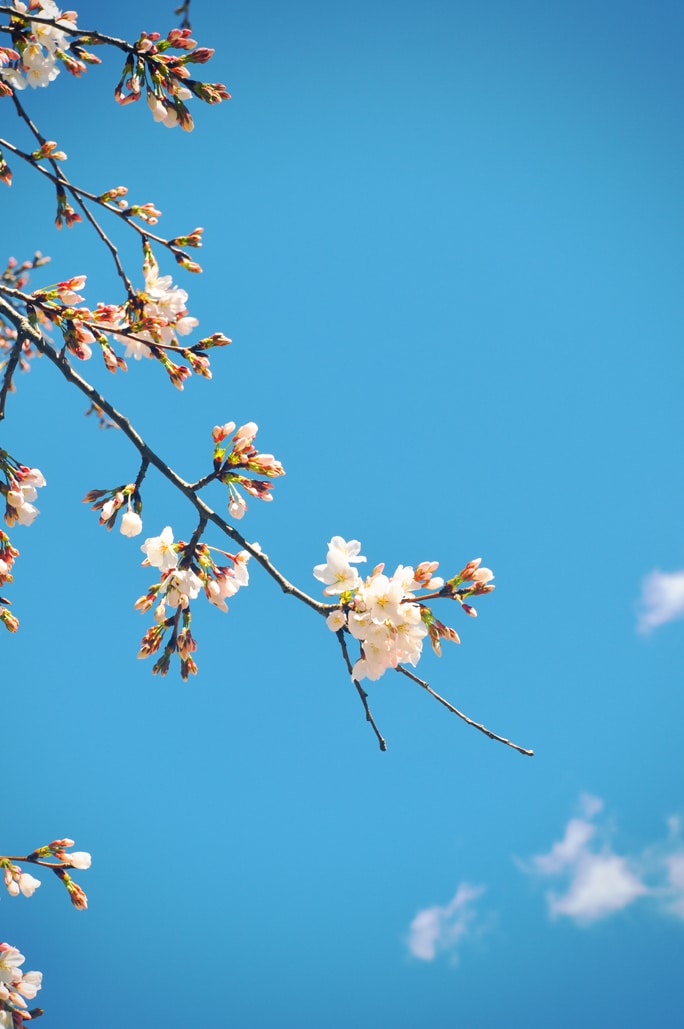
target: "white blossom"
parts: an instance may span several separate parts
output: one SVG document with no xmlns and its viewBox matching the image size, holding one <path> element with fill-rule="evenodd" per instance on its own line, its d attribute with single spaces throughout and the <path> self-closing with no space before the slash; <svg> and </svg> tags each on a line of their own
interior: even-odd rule
<svg viewBox="0 0 684 1029">
<path fill-rule="evenodd" d="M 146 554 L 147 564 L 164 571 L 176 568 L 178 564 L 178 555 L 173 546 L 173 530 L 167 525 L 159 536 L 146 539 L 140 549 Z"/>
<path fill-rule="evenodd" d="M 120 529 L 120 533 L 130 538 L 138 535 L 141 533 L 143 525 L 140 515 L 131 510 L 127 510 L 123 515 L 121 519 Z"/>
</svg>

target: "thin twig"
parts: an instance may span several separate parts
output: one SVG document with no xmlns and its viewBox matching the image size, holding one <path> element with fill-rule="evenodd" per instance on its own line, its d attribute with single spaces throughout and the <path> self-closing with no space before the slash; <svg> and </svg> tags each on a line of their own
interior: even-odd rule
<svg viewBox="0 0 684 1029">
<path fill-rule="evenodd" d="M 387 750 L 387 745 L 374 720 L 367 701 L 368 695 L 357 679 L 353 678 L 353 668 L 349 656 L 345 636 L 345 629 L 339 629 L 336 634 L 341 647 L 342 653 L 353 682 L 362 701 L 366 715 L 366 719 L 370 724 L 378 740 L 380 750 L 384 752 Z"/>
<path fill-rule="evenodd" d="M 450 711 L 455 714 L 471 726 L 477 729 L 491 739 L 500 742 L 525 755 L 530 756 L 534 756 L 534 751 L 526 749 L 499 735 L 491 731 L 482 724 L 478 723 L 471 719 L 432 689 L 429 684 L 415 675 L 402 665 L 398 665 L 396 671 L 401 673 L 422 687 L 432 696 Z"/>
</svg>

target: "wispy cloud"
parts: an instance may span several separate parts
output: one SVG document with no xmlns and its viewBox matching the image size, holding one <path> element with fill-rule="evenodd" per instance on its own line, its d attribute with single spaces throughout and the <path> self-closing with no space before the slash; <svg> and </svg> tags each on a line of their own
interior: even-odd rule
<svg viewBox="0 0 684 1029">
<path fill-rule="evenodd" d="M 641 610 L 638 622 L 638 631 L 644 634 L 665 623 L 684 617 L 684 570 L 667 573 L 656 570 L 649 574 L 642 583 Z"/>
<path fill-rule="evenodd" d="M 485 890 L 485 886 L 472 886 L 464 882 L 460 884 L 452 900 L 444 906 L 437 905 L 420 910 L 411 922 L 408 940 L 408 946 L 413 956 L 425 961 L 433 961 L 439 952 L 448 952 L 452 960 L 457 960 L 457 948 L 467 934 L 472 932 L 476 914 L 474 902 Z"/>
<path fill-rule="evenodd" d="M 613 852 L 609 844 L 598 840 L 597 826 L 593 820 L 602 811 L 603 803 L 599 798 L 586 795 L 580 801 L 581 817 L 571 819 L 567 824 L 563 838 L 553 844 L 549 852 L 532 857 L 531 869 L 543 877 L 564 877 L 568 882 L 563 892 L 550 891 L 547 895 L 549 913 L 553 916 L 565 915 L 580 923 L 588 923 L 625 908 L 639 897 L 649 893 L 649 888 L 636 873 L 628 859 Z"/>
<path fill-rule="evenodd" d="M 521 867 L 526 871 L 546 879 L 556 879 L 563 885 L 546 893 L 548 912 L 552 917 L 565 916 L 584 926 L 622 910 L 641 898 L 646 898 L 658 911 L 684 920 L 684 844 L 681 838 L 681 820 L 675 815 L 668 819 L 669 835 L 667 840 L 654 842 L 637 854 L 620 855 L 612 848 L 606 826 L 597 820 L 604 807 L 601 798 L 585 795 L 580 800 L 580 816 L 570 819 L 560 840 L 554 843 L 548 852 L 537 855 Z"/>
</svg>

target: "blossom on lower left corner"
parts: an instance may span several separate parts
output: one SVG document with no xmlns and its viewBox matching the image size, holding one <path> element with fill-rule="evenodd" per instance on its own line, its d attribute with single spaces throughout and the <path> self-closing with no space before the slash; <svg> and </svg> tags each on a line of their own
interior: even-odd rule
<svg viewBox="0 0 684 1029">
<path fill-rule="evenodd" d="M 24 955 L 16 948 L 3 941 L 0 945 L 0 1026 L 14 1027 L 32 1018 L 32 1013 L 27 1010 L 27 1000 L 33 1000 L 42 985 L 42 973 L 36 971 L 22 972 L 20 967 L 25 961 Z"/>
</svg>

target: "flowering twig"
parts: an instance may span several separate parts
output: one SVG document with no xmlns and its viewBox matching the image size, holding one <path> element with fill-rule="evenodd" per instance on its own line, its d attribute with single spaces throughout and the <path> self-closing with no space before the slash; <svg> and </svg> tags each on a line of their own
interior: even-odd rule
<svg viewBox="0 0 684 1029">
<path fill-rule="evenodd" d="M 66 359 L 44 340 L 40 332 L 31 325 L 29 321 L 0 297 L 0 314 L 13 324 L 19 334 L 31 340 L 36 349 L 50 360 L 65 378 L 75 386 L 124 433 L 146 462 L 153 466 L 181 493 L 193 504 L 197 511 L 250 555 L 280 587 L 284 593 L 293 596 L 320 614 L 328 614 L 335 605 L 318 601 L 293 585 L 271 562 L 267 555 L 254 545 L 249 543 L 238 530 L 214 511 L 196 494 L 194 486 L 183 479 L 158 455 L 149 447 L 133 427 L 128 419 L 111 405 L 101 394 L 75 371 Z"/>
</svg>

